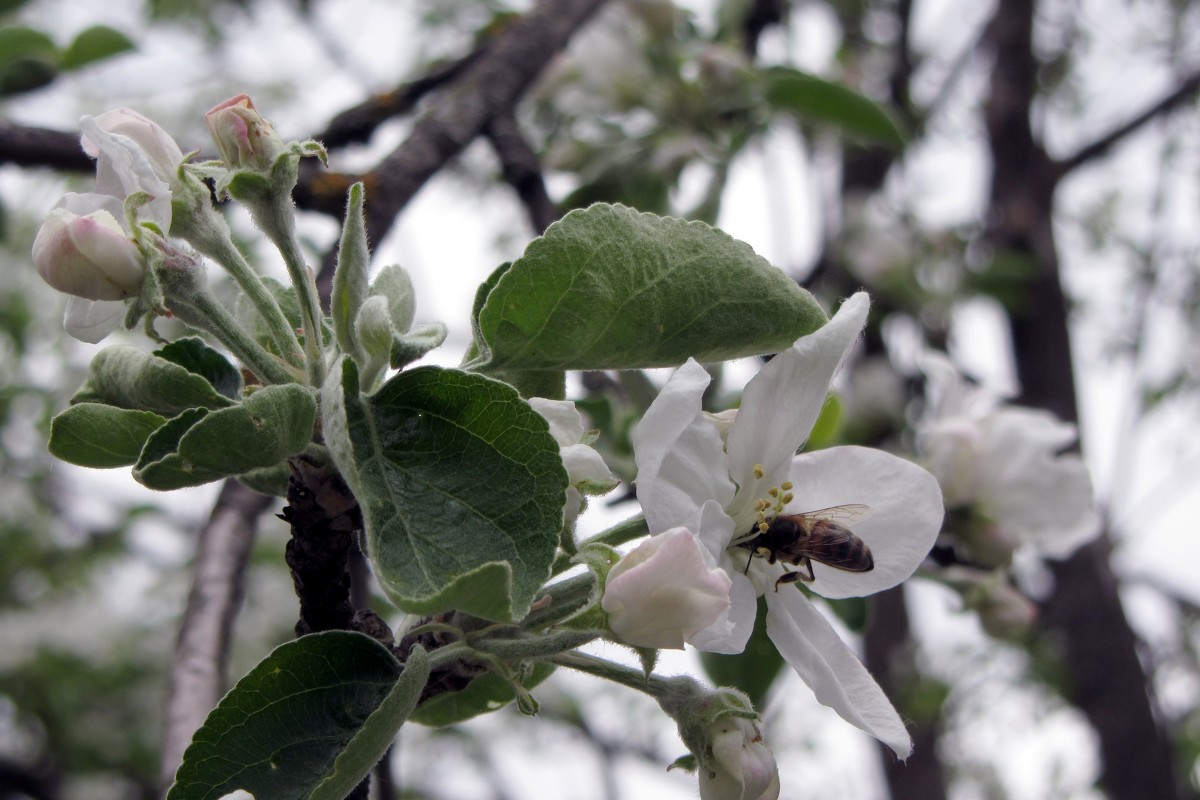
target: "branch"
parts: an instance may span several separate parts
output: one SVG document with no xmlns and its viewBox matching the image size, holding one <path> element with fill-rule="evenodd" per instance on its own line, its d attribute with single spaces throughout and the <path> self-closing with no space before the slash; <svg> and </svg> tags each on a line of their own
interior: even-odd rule
<svg viewBox="0 0 1200 800">
<path fill-rule="evenodd" d="M 560 215 L 559 210 L 547 193 L 538 156 L 524 137 L 511 112 L 497 116 L 489 123 L 486 130 L 487 137 L 500 160 L 504 178 L 515 190 L 525 207 L 533 227 L 538 234 L 543 233 Z"/>
<path fill-rule="evenodd" d="M 404 83 L 391 91 L 371 97 L 365 101 L 336 115 L 330 122 L 326 130 L 313 136 L 330 149 L 358 142 L 366 142 L 383 121 L 410 112 L 419 100 L 428 93 L 458 78 L 466 67 L 477 59 L 487 47 L 486 43 L 460 59 L 435 66 L 429 73 L 412 81 Z"/>
<path fill-rule="evenodd" d="M 1200 72 L 1196 72 L 1186 78 L 1171 92 L 1125 123 L 1078 150 L 1074 155 L 1053 162 L 1057 177 L 1061 178 L 1075 169 L 1108 153 L 1114 146 L 1149 122 L 1160 116 L 1169 112 L 1182 103 L 1191 99 L 1200 89 Z"/>
<path fill-rule="evenodd" d="M 79 134 L 34 127 L 23 126 L 0 120 L 0 164 L 11 163 L 20 166 L 40 166 L 88 173 L 95 169 L 95 162 L 86 155 L 81 147 Z"/>
<path fill-rule="evenodd" d="M 494 118 L 510 112 L 553 57 L 563 49 L 576 30 L 603 4 L 604 0 L 541 0 L 534 9 L 497 32 L 486 50 L 468 64 L 455 81 L 443 87 L 427 112 L 417 121 L 409 137 L 362 180 L 367 183 L 367 228 L 372 241 L 381 241 L 401 211 L 425 182 L 476 138 Z M 298 204 L 311 209 L 340 216 L 346 193 L 338 177 L 332 193 L 316 193 L 312 187 L 296 196 Z"/>
<path fill-rule="evenodd" d="M 193 580 L 171 667 L 160 778 L 163 786 L 169 786 L 195 731 L 200 727 L 225 690 L 225 676 L 232 625 L 243 596 L 245 571 L 254 540 L 258 518 L 274 500 L 270 497 L 257 494 L 233 480 L 225 482 L 208 522 L 199 534 Z"/>
</svg>

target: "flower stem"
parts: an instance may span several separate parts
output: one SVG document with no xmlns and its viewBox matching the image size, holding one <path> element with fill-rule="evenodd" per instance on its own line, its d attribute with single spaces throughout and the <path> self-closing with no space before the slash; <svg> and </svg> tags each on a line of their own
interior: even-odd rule
<svg viewBox="0 0 1200 800">
<path fill-rule="evenodd" d="M 557 654 L 544 660 L 551 663 L 610 680 L 645 693 L 657 699 L 662 699 L 672 692 L 672 679 L 666 679 L 585 653 L 573 651 Z"/>
<path fill-rule="evenodd" d="M 600 533 L 588 538 L 581 544 L 580 549 L 588 544 L 599 543 L 615 547 L 650 533 L 644 516 L 639 515 L 628 520 L 622 522 Z"/>
<path fill-rule="evenodd" d="M 576 615 L 590 599 L 596 585 L 595 576 L 588 572 L 545 587 L 545 597 L 548 602 L 530 613 L 521 623 L 521 627 L 527 630 L 533 630 L 547 627 Z"/>
<path fill-rule="evenodd" d="M 204 247 L 194 242 L 201 251 L 213 258 L 233 277 L 264 320 L 279 351 L 287 362 L 297 367 L 303 366 L 305 362 L 298 337 L 283 313 L 277 301 L 229 237 L 225 236 L 204 242 Z"/>
<path fill-rule="evenodd" d="M 292 283 L 298 297 L 304 332 L 304 348 L 309 385 L 318 388 L 323 384 L 325 373 L 323 358 L 323 343 L 322 318 L 314 275 L 307 265 L 295 236 L 293 209 L 279 210 L 273 214 L 263 216 L 256 220 L 282 254 Z M 291 203 L 290 196 L 285 201 Z"/>
<path fill-rule="evenodd" d="M 292 371 L 245 332 L 225 307 L 206 291 L 201 291 L 187 299 L 173 298 L 169 301 L 169 308 L 185 322 L 209 332 L 260 378 L 266 384 L 296 383 L 298 377 Z"/>
</svg>

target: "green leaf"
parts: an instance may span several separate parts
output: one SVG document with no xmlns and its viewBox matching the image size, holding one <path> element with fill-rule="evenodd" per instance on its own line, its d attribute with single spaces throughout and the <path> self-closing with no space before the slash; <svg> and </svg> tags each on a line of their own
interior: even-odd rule
<svg viewBox="0 0 1200 800">
<path fill-rule="evenodd" d="M 167 422 L 166 418 L 152 412 L 118 408 L 105 404 L 83 403 L 71 407 L 54 417 L 51 424 L 49 451 L 56 457 L 69 463 L 92 468 L 111 468 L 131 465 L 136 462 L 143 447 L 153 432 Z"/>
<path fill-rule="evenodd" d="M 642 214 L 623 206 L 596 205 L 567 215 L 530 244 L 520 259 L 488 280 L 495 283 L 479 309 L 476 324 L 478 357 L 467 366 L 490 371 L 601 369 L 674 366 L 691 357 L 706 361 L 717 361 L 782 350 L 823 324 L 828 318 L 811 296 L 745 244 L 706 224 Z"/>
<path fill-rule="evenodd" d="M 135 49 L 135 43 L 119 30 L 103 25 L 97 25 L 84 30 L 74 39 L 63 54 L 61 65 L 64 70 L 71 70 Z"/>
<path fill-rule="evenodd" d="M 371 296 L 381 296 L 387 299 L 389 313 L 394 327 L 401 333 L 407 332 L 411 327 L 415 317 L 415 293 L 409 274 L 398 265 L 388 265 L 381 270 L 372 283 L 369 292 Z"/>
<path fill-rule="evenodd" d="M 350 189 L 347 202 L 347 210 L 339 247 L 331 294 L 331 310 L 336 342 L 342 352 L 352 355 L 361 365 L 365 357 L 356 343 L 354 324 L 368 291 L 368 275 L 370 259 L 363 208 L 363 183 L 355 183 Z"/>
<path fill-rule="evenodd" d="M 710 679 L 718 686 L 730 686 L 745 692 L 756 708 L 762 709 L 769 690 L 782 670 L 785 662 L 766 633 L 767 608 L 764 600 L 760 596 L 753 631 L 742 653 L 731 655 L 704 652 L 700 653 L 702 666 Z"/>
<path fill-rule="evenodd" d="M 244 386 L 240 371 L 222 354 L 209 346 L 199 337 L 186 337 L 171 342 L 157 350 L 153 354 L 185 368 L 190 372 L 206 379 L 218 393 L 234 401 L 238 400 Z"/>
<path fill-rule="evenodd" d="M 322 412 L 326 438 L 337 465 L 363 507 L 369 554 L 383 589 L 398 606 L 413 613 L 434 614 L 455 608 L 494 621 L 523 617 L 540 586 L 548 578 L 561 526 L 567 478 L 547 422 L 507 385 L 476 374 L 434 367 L 420 367 L 397 374 L 369 399 L 359 394 L 357 370 L 351 360 L 342 358 L 329 379 L 343 389 L 324 392 Z"/>
<path fill-rule="evenodd" d="M 189 408 L 223 408 L 234 404 L 234 400 L 221 393 L 204 377 L 181 365 L 159 355 L 148 354 L 129 346 L 107 347 L 96 355 L 91 363 L 89 380 L 85 386 L 86 396 L 91 400 L 123 408 L 144 409 L 172 417 Z"/>
<path fill-rule="evenodd" d="M 386 753 L 402 724 L 410 717 L 428 681 L 430 670 L 428 658 L 423 648 L 417 646 L 410 651 L 402 673 L 393 688 L 336 760 L 333 771 L 313 792 L 308 800 L 344 800 Z"/>
<path fill-rule="evenodd" d="M 57 67 L 51 62 L 40 57 L 29 56 L 0 61 L 0 96 L 9 96 L 36 90 L 53 82 L 58 74 Z"/>
<path fill-rule="evenodd" d="M 892 116 L 883 106 L 844 86 L 788 67 L 772 67 L 763 71 L 764 93 L 769 104 L 777 110 L 791 113 L 806 121 L 829 123 L 850 136 L 898 150 L 904 148 L 906 137 Z"/>
<path fill-rule="evenodd" d="M 381 644 L 360 633 L 333 631 L 306 636 L 278 647 L 238 682 L 213 710 L 188 747 L 166 800 L 215 800 L 239 788 L 251 792 L 259 800 L 327 800 L 348 785 L 352 788 L 370 769 L 408 715 L 428 677 L 428 662 L 418 649 L 404 668 Z"/>
<path fill-rule="evenodd" d="M 276 465 L 280 461 L 305 449 L 311 441 L 316 417 L 316 402 L 307 389 L 296 384 L 283 384 L 261 388 L 237 406 L 216 411 L 192 409 L 169 421 L 150 437 L 133 470 L 134 478 L 151 489 L 169 490 L 206 483 L 222 478 Z"/>
<path fill-rule="evenodd" d="M 58 50 L 53 40 L 42 31 L 22 26 L 0 26 L 0 64 L 23 58 L 34 57 L 48 61 L 56 61 L 58 57 Z"/>
<path fill-rule="evenodd" d="M 410 718 L 414 722 L 432 727 L 442 727 L 458 723 L 479 715 L 500 709 L 515 699 L 515 693 L 512 685 L 500 675 L 492 671 L 475 678 L 461 691 L 439 693 L 420 705 Z M 543 663 L 537 663 L 522 683 L 526 690 L 537 686 L 554 672 L 554 666 Z"/>
</svg>

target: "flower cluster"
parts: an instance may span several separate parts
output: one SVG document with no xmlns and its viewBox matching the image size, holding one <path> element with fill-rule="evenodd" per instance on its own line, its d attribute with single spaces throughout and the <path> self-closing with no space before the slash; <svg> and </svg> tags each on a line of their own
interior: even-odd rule
<svg viewBox="0 0 1200 800">
<path fill-rule="evenodd" d="M 917 465 L 882 451 L 860 447 L 838 447 L 797 455 L 822 408 L 830 382 L 865 325 L 870 300 L 862 293 L 849 298 L 829 323 L 768 362 L 746 387 L 737 414 L 717 419 L 701 410 L 701 397 L 711 378 L 700 365 L 691 360 L 674 373 L 633 433 L 639 499 L 653 537 L 613 568 L 602 604 L 617 635 L 631 644 L 653 647 L 691 645 L 710 652 L 740 653 L 751 635 L 759 595 L 767 599 L 767 633 L 780 652 L 822 702 L 905 757 L 912 746 L 904 724 L 869 673 L 806 594 L 786 585 L 799 576 L 813 592 L 831 598 L 863 596 L 894 586 L 911 575 L 933 545 L 943 518 L 942 494 L 934 477 Z M 797 538 L 796 549 L 767 546 L 760 537 L 778 518 L 801 514 L 802 526 L 836 513 L 829 510 L 851 505 L 861 510 L 851 529 L 835 527 L 844 547 L 870 553 L 870 567 L 849 569 L 830 553 L 804 548 Z M 668 631 L 665 608 L 680 622 Z M 721 608 L 727 581 L 729 602 Z"/>
</svg>

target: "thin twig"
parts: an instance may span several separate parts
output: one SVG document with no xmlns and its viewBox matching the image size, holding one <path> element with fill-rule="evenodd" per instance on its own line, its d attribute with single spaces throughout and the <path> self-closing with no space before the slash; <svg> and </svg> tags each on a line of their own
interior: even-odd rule
<svg viewBox="0 0 1200 800">
<path fill-rule="evenodd" d="M 254 540 L 259 516 L 274 502 L 274 498 L 258 494 L 233 480 L 227 480 L 224 485 L 207 523 L 199 534 L 193 580 L 171 667 L 160 778 L 164 787 L 169 786 L 195 731 L 201 726 L 224 692 L 231 630 L 243 596 L 245 571 Z"/>
<path fill-rule="evenodd" d="M 1200 90 L 1200 71 L 1187 77 L 1172 91 L 1131 119 L 1087 145 L 1080 148 L 1075 154 L 1054 162 L 1056 175 L 1060 178 L 1081 166 L 1106 154 L 1117 144 L 1149 122 L 1195 96 Z"/>
<path fill-rule="evenodd" d="M 541 235 L 560 215 L 559 210 L 547 193 L 538 156 L 521 132 L 513 115 L 507 113 L 499 115 L 487 125 L 486 134 L 501 163 L 503 177 L 514 189 L 525 207 L 535 232 Z"/>
</svg>

